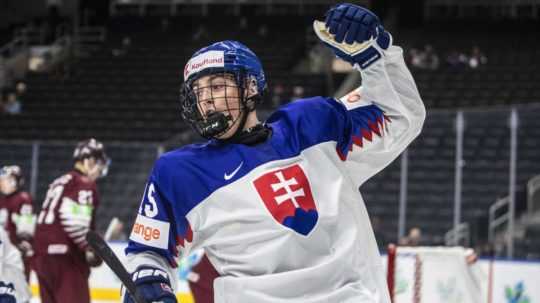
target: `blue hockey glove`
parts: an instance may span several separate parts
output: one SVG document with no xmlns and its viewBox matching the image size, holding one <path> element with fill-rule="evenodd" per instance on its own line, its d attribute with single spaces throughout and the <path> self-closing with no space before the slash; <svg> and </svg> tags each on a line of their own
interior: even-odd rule
<svg viewBox="0 0 540 303">
<path fill-rule="evenodd" d="M 137 288 L 137 290 L 147 302 L 177 303 L 176 297 L 171 287 L 171 284 L 168 275 L 164 270 L 150 266 L 139 266 L 132 275 L 133 280 Z M 123 293 L 123 303 L 134 303 L 134 301 L 124 288 Z"/>
<path fill-rule="evenodd" d="M 12 283 L 7 283 L 0 281 L 0 303 L 16 303 L 14 287 Z"/>
<path fill-rule="evenodd" d="M 369 10 L 356 5 L 346 3 L 338 5 L 332 8 L 327 12 L 325 22 L 318 21 L 314 21 L 314 29 L 319 39 L 333 50 L 336 56 L 362 69 L 367 67 L 381 58 L 384 50 L 388 49 L 392 43 L 392 37 L 382 26 L 378 17 Z"/>
</svg>

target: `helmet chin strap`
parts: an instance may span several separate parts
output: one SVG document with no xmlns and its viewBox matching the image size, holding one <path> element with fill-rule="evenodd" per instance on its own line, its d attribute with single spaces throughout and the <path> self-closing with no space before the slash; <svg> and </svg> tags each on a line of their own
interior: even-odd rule
<svg viewBox="0 0 540 303">
<path fill-rule="evenodd" d="M 249 129 L 244 129 L 249 113 L 255 110 L 255 106 L 254 104 L 258 101 L 259 95 L 256 95 L 249 97 L 244 100 L 242 109 L 240 114 L 242 115 L 240 122 L 239 120 L 239 125 L 235 132 L 231 137 L 224 139 L 217 139 L 218 141 L 226 143 L 243 143 L 244 139 L 251 134 L 251 130 L 257 129 L 257 126 L 263 125 L 259 123 L 255 126 L 254 126 Z M 253 101 L 253 106 L 248 106 L 248 102 Z"/>
<path fill-rule="evenodd" d="M 212 112 L 207 116 L 205 121 L 197 126 L 200 134 L 204 137 L 211 138 L 225 132 L 229 129 L 229 123 L 232 119 L 232 117 L 221 112 Z"/>
</svg>

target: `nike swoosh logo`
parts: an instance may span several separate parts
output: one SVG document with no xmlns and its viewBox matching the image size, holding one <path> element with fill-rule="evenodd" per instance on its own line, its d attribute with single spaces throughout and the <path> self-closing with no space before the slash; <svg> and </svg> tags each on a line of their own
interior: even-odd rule
<svg viewBox="0 0 540 303">
<path fill-rule="evenodd" d="M 243 164 L 243 162 L 241 162 L 239 166 L 231 173 L 229 174 L 225 173 L 224 175 L 224 179 L 227 180 L 229 180 L 234 177 L 235 174 L 239 171 Z"/>
</svg>

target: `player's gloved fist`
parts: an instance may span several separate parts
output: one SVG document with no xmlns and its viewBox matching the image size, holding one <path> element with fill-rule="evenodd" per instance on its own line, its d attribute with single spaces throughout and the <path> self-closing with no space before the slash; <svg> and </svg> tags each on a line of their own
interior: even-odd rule
<svg viewBox="0 0 540 303">
<path fill-rule="evenodd" d="M 15 292 L 14 287 L 12 283 L 7 283 L 0 281 L 0 303 L 16 303 Z"/>
<path fill-rule="evenodd" d="M 376 36 L 376 27 L 380 25 L 380 21 L 378 17 L 369 10 L 353 4 L 344 3 L 333 7 L 326 13 L 325 25 L 331 34 L 335 35 L 336 42 L 341 43 L 345 40 L 346 43 L 351 44 L 354 42 L 364 42 Z"/>
<path fill-rule="evenodd" d="M 177 303 L 176 297 L 171 287 L 171 284 L 168 275 L 164 270 L 150 266 L 139 266 L 132 275 L 133 280 L 137 288 L 137 292 L 148 302 Z M 134 301 L 124 288 L 123 293 L 123 303 L 134 303 Z"/>
<path fill-rule="evenodd" d="M 89 248 L 90 249 L 86 250 L 85 255 L 86 260 L 89 266 L 93 267 L 97 267 L 101 265 L 103 262 L 103 260 L 98 256 L 97 256 L 93 250 Z"/>
<path fill-rule="evenodd" d="M 392 42 L 392 37 L 382 26 L 378 17 L 373 13 L 367 9 L 356 5 L 346 3 L 335 6 L 327 12 L 325 23 L 318 21 L 314 21 L 314 29 L 318 37 L 328 46 L 333 50 L 336 56 L 346 61 L 363 69 L 375 62 L 382 57 L 384 50 L 388 49 Z"/>
</svg>

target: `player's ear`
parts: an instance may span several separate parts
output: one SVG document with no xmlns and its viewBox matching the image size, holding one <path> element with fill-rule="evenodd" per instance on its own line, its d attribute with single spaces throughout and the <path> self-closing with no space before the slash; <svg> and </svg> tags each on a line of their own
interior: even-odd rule
<svg viewBox="0 0 540 303">
<path fill-rule="evenodd" d="M 251 77 L 246 81 L 248 82 L 246 86 L 247 88 L 245 93 L 247 98 L 251 97 L 257 94 L 258 94 L 257 82 L 256 81 L 253 77 Z"/>
</svg>

